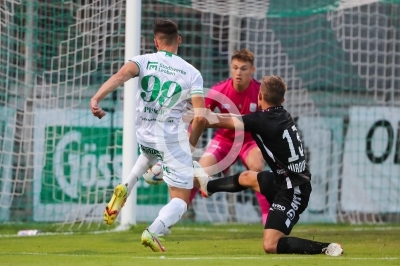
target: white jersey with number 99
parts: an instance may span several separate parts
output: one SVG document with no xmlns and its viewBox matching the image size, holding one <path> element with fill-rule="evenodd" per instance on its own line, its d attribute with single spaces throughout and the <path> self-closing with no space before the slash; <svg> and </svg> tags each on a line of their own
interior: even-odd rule
<svg viewBox="0 0 400 266">
<path fill-rule="evenodd" d="M 164 51 L 160 51 L 156 53 L 141 55 L 133 57 L 130 61 L 136 63 L 139 68 L 139 86 L 136 98 L 136 129 L 138 141 L 148 143 L 164 143 L 180 141 L 187 138 L 186 126 L 181 120 L 183 113 L 188 110 L 186 107 L 193 94 L 198 94 L 203 95 L 203 79 L 200 72 L 194 67 L 180 57 L 172 53 Z"/>
</svg>

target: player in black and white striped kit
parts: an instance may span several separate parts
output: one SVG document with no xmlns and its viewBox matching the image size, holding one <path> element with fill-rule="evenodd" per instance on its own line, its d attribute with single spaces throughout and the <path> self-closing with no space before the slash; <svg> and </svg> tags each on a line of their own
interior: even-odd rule
<svg viewBox="0 0 400 266">
<path fill-rule="evenodd" d="M 269 215 L 265 224 L 263 243 L 263 247 L 266 253 L 291 254 L 326 254 L 332 256 L 339 256 L 344 253 L 341 245 L 336 243 L 325 243 L 294 237 L 288 237 L 293 227 L 298 221 L 301 213 L 307 208 L 311 191 L 311 174 L 307 164 L 300 136 L 291 115 L 283 108 L 284 96 L 287 89 L 286 85 L 282 78 L 277 76 L 267 76 L 262 79 L 258 101 L 259 111 L 246 115 L 235 117 L 211 113 L 208 120 L 218 123 L 208 122 L 208 127 L 217 128 L 225 128 L 243 130 L 251 132 L 266 161 L 272 170 L 259 172 L 247 171 L 231 176 L 215 180 L 199 179 L 203 196 L 208 196 L 216 192 L 238 192 L 250 187 L 264 195 L 271 204 Z"/>
</svg>

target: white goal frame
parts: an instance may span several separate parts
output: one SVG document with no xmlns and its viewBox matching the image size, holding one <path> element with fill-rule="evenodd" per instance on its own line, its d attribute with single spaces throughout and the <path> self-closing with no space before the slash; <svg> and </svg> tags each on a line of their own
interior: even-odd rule
<svg viewBox="0 0 400 266">
<path fill-rule="evenodd" d="M 125 181 L 138 157 L 137 150 L 137 144 L 135 126 L 133 122 L 135 119 L 135 97 L 138 87 L 137 78 L 134 78 L 124 83 L 124 103 L 123 134 L 123 167 L 122 171 L 123 175 L 122 179 Z M 125 63 L 134 56 L 140 54 L 141 26 L 141 0 L 126 0 L 125 49 Z M 136 209 L 137 191 L 136 186 L 134 186 L 121 212 L 121 223 L 118 229 L 125 230 L 131 226 L 136 224 Z"/>
</svg>

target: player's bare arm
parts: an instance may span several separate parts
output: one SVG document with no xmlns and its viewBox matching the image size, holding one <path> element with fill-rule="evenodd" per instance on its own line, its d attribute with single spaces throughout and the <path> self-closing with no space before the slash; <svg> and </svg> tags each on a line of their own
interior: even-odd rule
<svg viewBox="0 0 400 266">
<path fill-rule="evenodd" d="M 139 71 L 138 66 L 132 62 L 128 62 L 115 74 L 111 77 L 101 86 L 97 92 L 92 98 L 90 103 L 90 107 L 93 115 L 100 119 L 106 115 L 106 112 L 99 107 L 99 102 L 111 92 L 128 80 L 138 75 Z"/>
<path fill-rule="evenodd" d="M 226 114 L 217 114 L 212 112 L 207 115 L 207 120 L 206 127 L 209 128 L 222 128 L 233 129 L 244 130 L 244 125 L 242 121 L 241 116 Z"/>
<path fill-rule="evenodd" d="M 193 148 L 196 146 L 199 139 L 205 127 L 206 123 L 206 113 L 207 109 L 205 107 L 204 97 L 202 95 L 196 94 L 191 97 L 191 99 L 193 108 L 192 113 L 193 116 L 192 121 L 192 130 L 189 137 L 189 141 L 191 145 Z"/>
<path fill-rule="evenodd" d="M 220 128 L 235 129 L 239 129 L 243 130 L 245 128 L 241 119 L 241 115 L 231 114 L 232 113 L 222 114 L 223 113 L 219 114 L 213 112 L 208 109 L 206 109 L 206 118 L 207 120 L 205 126 L 207 128 Z M 183 122 L 190 124 L 192 125 L 195 114 L 193 109 L 189 109 L 182 117 Z"/>
</svg>

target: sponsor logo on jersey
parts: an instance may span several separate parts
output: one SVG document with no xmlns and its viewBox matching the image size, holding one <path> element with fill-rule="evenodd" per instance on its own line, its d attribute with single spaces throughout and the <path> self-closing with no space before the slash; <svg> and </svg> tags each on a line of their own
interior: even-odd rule
<svg viewBox="0 0 400 266">
<path fill-rule="evenodd" d="M 257 109 L 257 104 L 255 103 L 250 103 L 249 110 L 251 112 L 255 112 Z"/>
<path fill-rule="evenodd" d="M 144 146 L 140 144 L 140 148 L 142 152 L 153 156 L 159 159 L 159 160 L 163 160 L 163 153 L 157 150 Z"/>
<path fill-rule="evenodd" d="M 299 187 L 295 187 L 294 190 L 293 199 L 291 203 L 291 207 L 292 207 L 286 214 L 288 218 L 285 223 L 287 227 L 289 227 L 291 222 L 291 220 L 293 220 L 295 216 L 295 211 L 297 211 L 301 203 L 301 198 L 297 196 L 301 194 Z"/>
<path fill-rule="evenodd" d="M 284 169 L 277 169 L 276 171 L 278 175 L 284 175 L 288 172 Z"/>
<path fill-rule="evenodd" d="M 153 62 L 149 61 L 147 65 L 146 69 L 149 70 L 153 69 L 157 71 L 158 66 L 158 62 Z"/>
<path fill-rule="evenodd" d="M 158 109 L 150 107 L 144 107 L 144 112 L 155 114 L 159 114 L 160 115 L 165 116 L 169 114 L 170 110 L 166 109 L 167 108 Z"/>
<path fill-rule="evenodd" d="M 165 65 L 161 63 L 160 62 L 159 71 L 160 71 L 164 73 L 171 74 L 171 75 L 175 75 L 176 73 L 180 73 L 184 75 L 186 75 L 186 72 L 180 69 L 172 67 L 172 66 Z"/>
<path fill-rule="evenodd" d="M 286 208 L 283 206 L 279 204 L 273 203 L 272 206 L 273 209 L 281 211 L 285 211 Z"/>
</svg>

